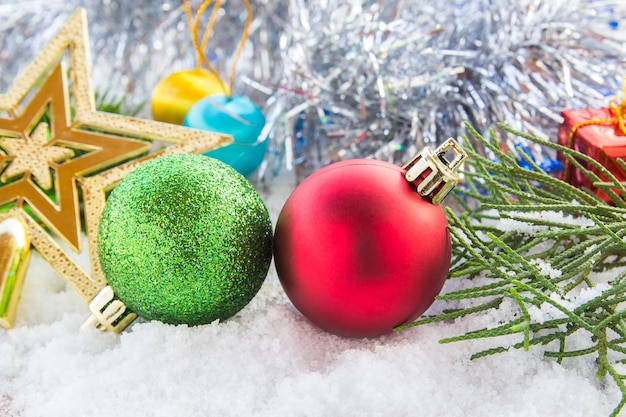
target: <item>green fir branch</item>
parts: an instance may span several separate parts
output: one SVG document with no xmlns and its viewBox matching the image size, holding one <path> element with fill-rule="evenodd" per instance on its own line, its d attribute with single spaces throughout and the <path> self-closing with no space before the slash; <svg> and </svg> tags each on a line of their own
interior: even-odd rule
<svg viewBox="0 0 626 417">
<path fill-rule="evenodd" d="M 435 316 L 425 316 L 412 323 L 401 326 L 398 330 L 431 323 L 458 319 L 469 320 L 475 315 L 493 315 L 498 325 L 443 339 L 441 343 L 507 336 L 507 343 L 473 354 L 471 360 L 515 349 L 529 349 L 532 345 L 542 349 L 546 358 L 553 358 L 559 363 L 575 357 L 593 356 L 597 365 L 597 377 L 612 379 L 623 395 L 610 416 L 618 415 L 626 403 L 626 376 L 617 371 L 616 364 L 626 363 L 626 270 L 620 271 L 626 267 L 626 186 L 597 161 L 566 147 L 512 129 L 500 123 L 499 128 L 514 140 L 522 138 L 558 152 L 610 198 L 609 205 L 589 190 L 577 188 L 546 173 L 523 153 L 519 153 L 531 169 L 520 167 L 513 153 L 500 150 L 494 129 L 485 137 L 468 125 L 471 138 L 465 137 L 465 146 L 469 157 L 463 173 L 464 183 L 458 187 L 454 197 L 461 213 L 446 209 L 453 246 L 453 253 L 449 279 L 462 279 L 465 287 L 438 296 L 439 302 L 452 303 L 455 307 Z M 577 304 L 576 300 L 581 290 L 596 287 L 594 272 L 615 271 L 610 287 L 589 300 Z M 579 341 L 582 335 L 587 335 L 589 343 L 584 347 L 572 347 L 571 341 L 575 334 Z M 515 312 L 502 312 L 504 299 L 514 300 Z M 520 228 L 502 229 L 502 222 L 520 222 Z M 473 148 L 472 143 L 477 143 L 489 153 L 490 160 Z M 540 322 L 530 311 L 531 307 L 544 315 Z M 520 336 L 519 342 L 510 343 L 510 337 Z M 626 162 L 618 160 L 620 166 L 626 170 Z M 457 307 L 461 299 L 465 308 Z"/>
</svg>

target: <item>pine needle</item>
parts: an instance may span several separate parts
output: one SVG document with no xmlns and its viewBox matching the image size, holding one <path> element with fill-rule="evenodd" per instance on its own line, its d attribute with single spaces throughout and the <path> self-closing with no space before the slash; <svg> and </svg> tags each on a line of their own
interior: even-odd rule
<svg viewBox="0 0 626 417">
<path fill-rule="evenodd" d="M 442 340 L 441 344 L 472 339 L 493 338 L 518 334 L 521 341 L 474 353 L 472 360 L 518 348 L 528 350 L 531 346 L 540 346 L 546 358 L 555 358 L 559 364 L 570 358 L 593 355 L 597 366 L 597 378 L 611 378 L 622 393 L 622 399 L 610 415 L 617 416 L 626 403 L 626 375 L 619 373 L 615 365 L 626 362 L 626 270 L 626 188 L 613 174 L 592 158 L 557 144 L 499 125 L 512 139 L 521 138 L 560 152 L 612 200 L 608 205 L 588 190 L 579 189 L 545 173 L 527 157 L 529 169 L 520 167 L 511 153 L 503 151 L 496 145 L 494 130 L 485 138 L 468 125 L 473 140 L 463 139 L 469 156 L 463 176 L 466 183 L 457 189 L 455 198 L 465 212 L 461 214 L 447 209 L 453 249 L 450 279 L 465 279 L 465 288 L 438 296 L 442 302 L 455 303 L 462 299 L 468 307 L 445 311 L 439 315 L 421 318 L 396 330 L 430 323 L 456 319 L 471 320 L 472 315 L 493 315 L 499 325 Z M 493 158 L 488 159 L 480 155 L 471 145 L 474 140 L 492 152 Z M 612 279 L 598 287 L 597 272 L 616 271 Z M 587 347 L 571 349 L 573 335 L 580 341 L 582 331 L 588 339 Z M 514 300 L 515 313 L 502 311 L 504 299 Z M 593 294 L 590 300 L 580 299 L 581 291 Z M 541 321 L 528 312 L 531 308 L 540 313 Z M 599 175 L 585 168 L 583 164 L 593 167 Z M 626 162 L 619 160 L 619 165 L 626 168 Z"/>
</svg>

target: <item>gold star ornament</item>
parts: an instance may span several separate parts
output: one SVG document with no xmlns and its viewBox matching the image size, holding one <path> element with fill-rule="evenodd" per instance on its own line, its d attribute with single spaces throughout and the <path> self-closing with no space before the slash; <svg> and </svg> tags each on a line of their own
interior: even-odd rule
<svg viewBox="0 0 626 417">
<path fill-rule="evenodd" d="M 114 331 L 121 331 L 135 317 L 109 293 L 98 261 L 96 237 L 100 216 L 104 208 L 107 193 L 127 174 L 143 162 L 165 154 L 178 153 L 203 153 L 232 142 L 230 137 L 180 126 L 97 111 L 91 82 L 86 11 L 78 8 L 65 25 L 17 80 L 7 93 L 0 96 L 0 325 L 9 328 L 13 324 L 31 248 L 38 252 L 85 301 L 91 304 L 93 323 Z M 72 252 L 81 253 L 84 229 L 87 240 L 91 264 L 91 273 L 85 272 L 71 256 Z M 172 144 L 159 153 L 149 153 L 151 142 L 156 140 Z"/>
</svg>

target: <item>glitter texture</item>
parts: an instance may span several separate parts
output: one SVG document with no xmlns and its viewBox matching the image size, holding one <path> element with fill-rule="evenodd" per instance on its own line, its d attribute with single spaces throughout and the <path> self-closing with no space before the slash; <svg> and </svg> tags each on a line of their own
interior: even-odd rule
<svg viewBox="0 0 626 417">
<path fill-rule="evenodd" d="M 198 325 L 229 318 L 240 310 L 255 296 L 265 279 L 272 256 L 272 227 L 268 212 L 261 199 L 249 182 L 232 168 L 217 160 L 202 155 L 170 155 L 144 164 L 127 176 L 110 195 L 101 219 L 98 237 L 99 257 L 108 282 L 120 300 L 142 317 L 172 324 Z"/>
</svg>

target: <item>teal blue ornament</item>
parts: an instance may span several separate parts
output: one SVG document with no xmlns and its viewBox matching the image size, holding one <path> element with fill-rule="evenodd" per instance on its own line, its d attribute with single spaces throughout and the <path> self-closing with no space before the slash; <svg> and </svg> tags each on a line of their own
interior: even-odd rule
<svg viewBox="0 0 626 417">
<path fill-rule="evenodd" d="M 263 161 L 268 144 L 267 138 L 258 140 L 265 124 L 265 118 L 260 109 L 249 98 L 241 96 L 229 96 L 218 94 L 206 97 L 195 104 L 188 112 L 183 124 L 188 127 L 231 135 L 233 139 L 233 143 L 224 147 L 208 152 L 206 155 L 217 159 L 231 166 L 244 176 L 250 175 Z"/>
</svg>

